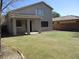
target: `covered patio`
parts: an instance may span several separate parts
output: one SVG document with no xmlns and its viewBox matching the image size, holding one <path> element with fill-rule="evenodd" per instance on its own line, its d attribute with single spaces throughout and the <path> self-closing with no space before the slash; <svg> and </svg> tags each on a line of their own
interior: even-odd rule
<svg viewBox="0 0 79 59">
<path fill-rule="evenodd" d="M 11 16 L 10 14 L 8 20 L 8 24 L 7 24 L 9 29 L 8 29 L 10 34 L 15 35 L 21 35 L 27 33 L 29 36 L 30 32 L 39 32 L 40 34 L 41 30 L 41 19 L 43 19 L 39 16 L 33 15 L 22 15 L 14 14 L 16 15 L 13 14 Z"/>
</svg>

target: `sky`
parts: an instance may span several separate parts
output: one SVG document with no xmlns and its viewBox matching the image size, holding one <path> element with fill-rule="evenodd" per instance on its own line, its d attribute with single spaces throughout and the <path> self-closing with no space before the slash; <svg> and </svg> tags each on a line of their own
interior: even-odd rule
<svg viewBox="0 0 79 59">
<path fill-rule="evenodd" d="M 12 5 L 11 4 L 11 9 L 21 8 L 21 7 L 25 6 L 36 3 L 42 1 L 43 1 L 53 8 L 55 10 L 52 10 L 58 12 L 61 16 L 72 15 L 74 15 L 79 16 L 79 0 L 23 0 L 18 2 L 17 2 Z"/>
</svg>

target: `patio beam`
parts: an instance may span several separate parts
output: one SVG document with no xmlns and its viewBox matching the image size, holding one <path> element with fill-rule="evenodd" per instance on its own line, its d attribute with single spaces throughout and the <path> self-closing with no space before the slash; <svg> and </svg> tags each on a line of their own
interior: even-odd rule
<svg viewBox="0 0 79 59">
<path fill-rule="evenodd" d="M 16 20 L 17 19 L 13 18 L 13 23 L 12 21 L 13 27 L 13 35 L 17 35 L 16 30 Z"/>
<path fill-rule="evenodd" d="M 27 34 L 30 35 L 30 19 L 27 19 Z"/>
<path fill-rule="evenodd" d="M 39 23 L 38 28 L 38 32 L 41 33 L 41 20 L 38 20 L 38 25 Z"/>
</svg>

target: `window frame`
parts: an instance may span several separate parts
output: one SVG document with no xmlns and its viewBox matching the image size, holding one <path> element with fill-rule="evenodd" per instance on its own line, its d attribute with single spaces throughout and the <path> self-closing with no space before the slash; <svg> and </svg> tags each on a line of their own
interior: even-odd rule
<svg viewBox="0 0 79 59">
<path fill-rule="evenodd" d="M 16 27 L 22 27 L 22 23 L 21 20 L 16 20 Z"/>
<path fill-rule="evenodd" d="M 39 16 L 44 16 L 44 8 L 37 8 L 36 11 L 36 15 Z"/>
<path fill-rule="evenodd" d="M 41 27 L 48 27 L 48 21 L 41 21 Z"/>
</svg>

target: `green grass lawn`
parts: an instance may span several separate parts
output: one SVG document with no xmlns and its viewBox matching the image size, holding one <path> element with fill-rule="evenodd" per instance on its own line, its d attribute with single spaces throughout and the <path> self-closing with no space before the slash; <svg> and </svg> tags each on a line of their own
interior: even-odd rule
<svg viewBox="0 0 79 59">
<path fill-rule="evenodd" d="M 20 50 L 24 55 L 26 58 L 27 59 L 79 59 L 79 32 L 65 32 L 61 31 L 63 32 L 59 31 L 53 31 L 49 32 L 44 32 L 40 34 L 31 35 L 19 36 L 13 37 L 3 38 L 1 38 L 6 40 L 2 40 L 4 44 L 11 47 L 15 47 L 19 49 L 20 49 Z"/>
</svg>

